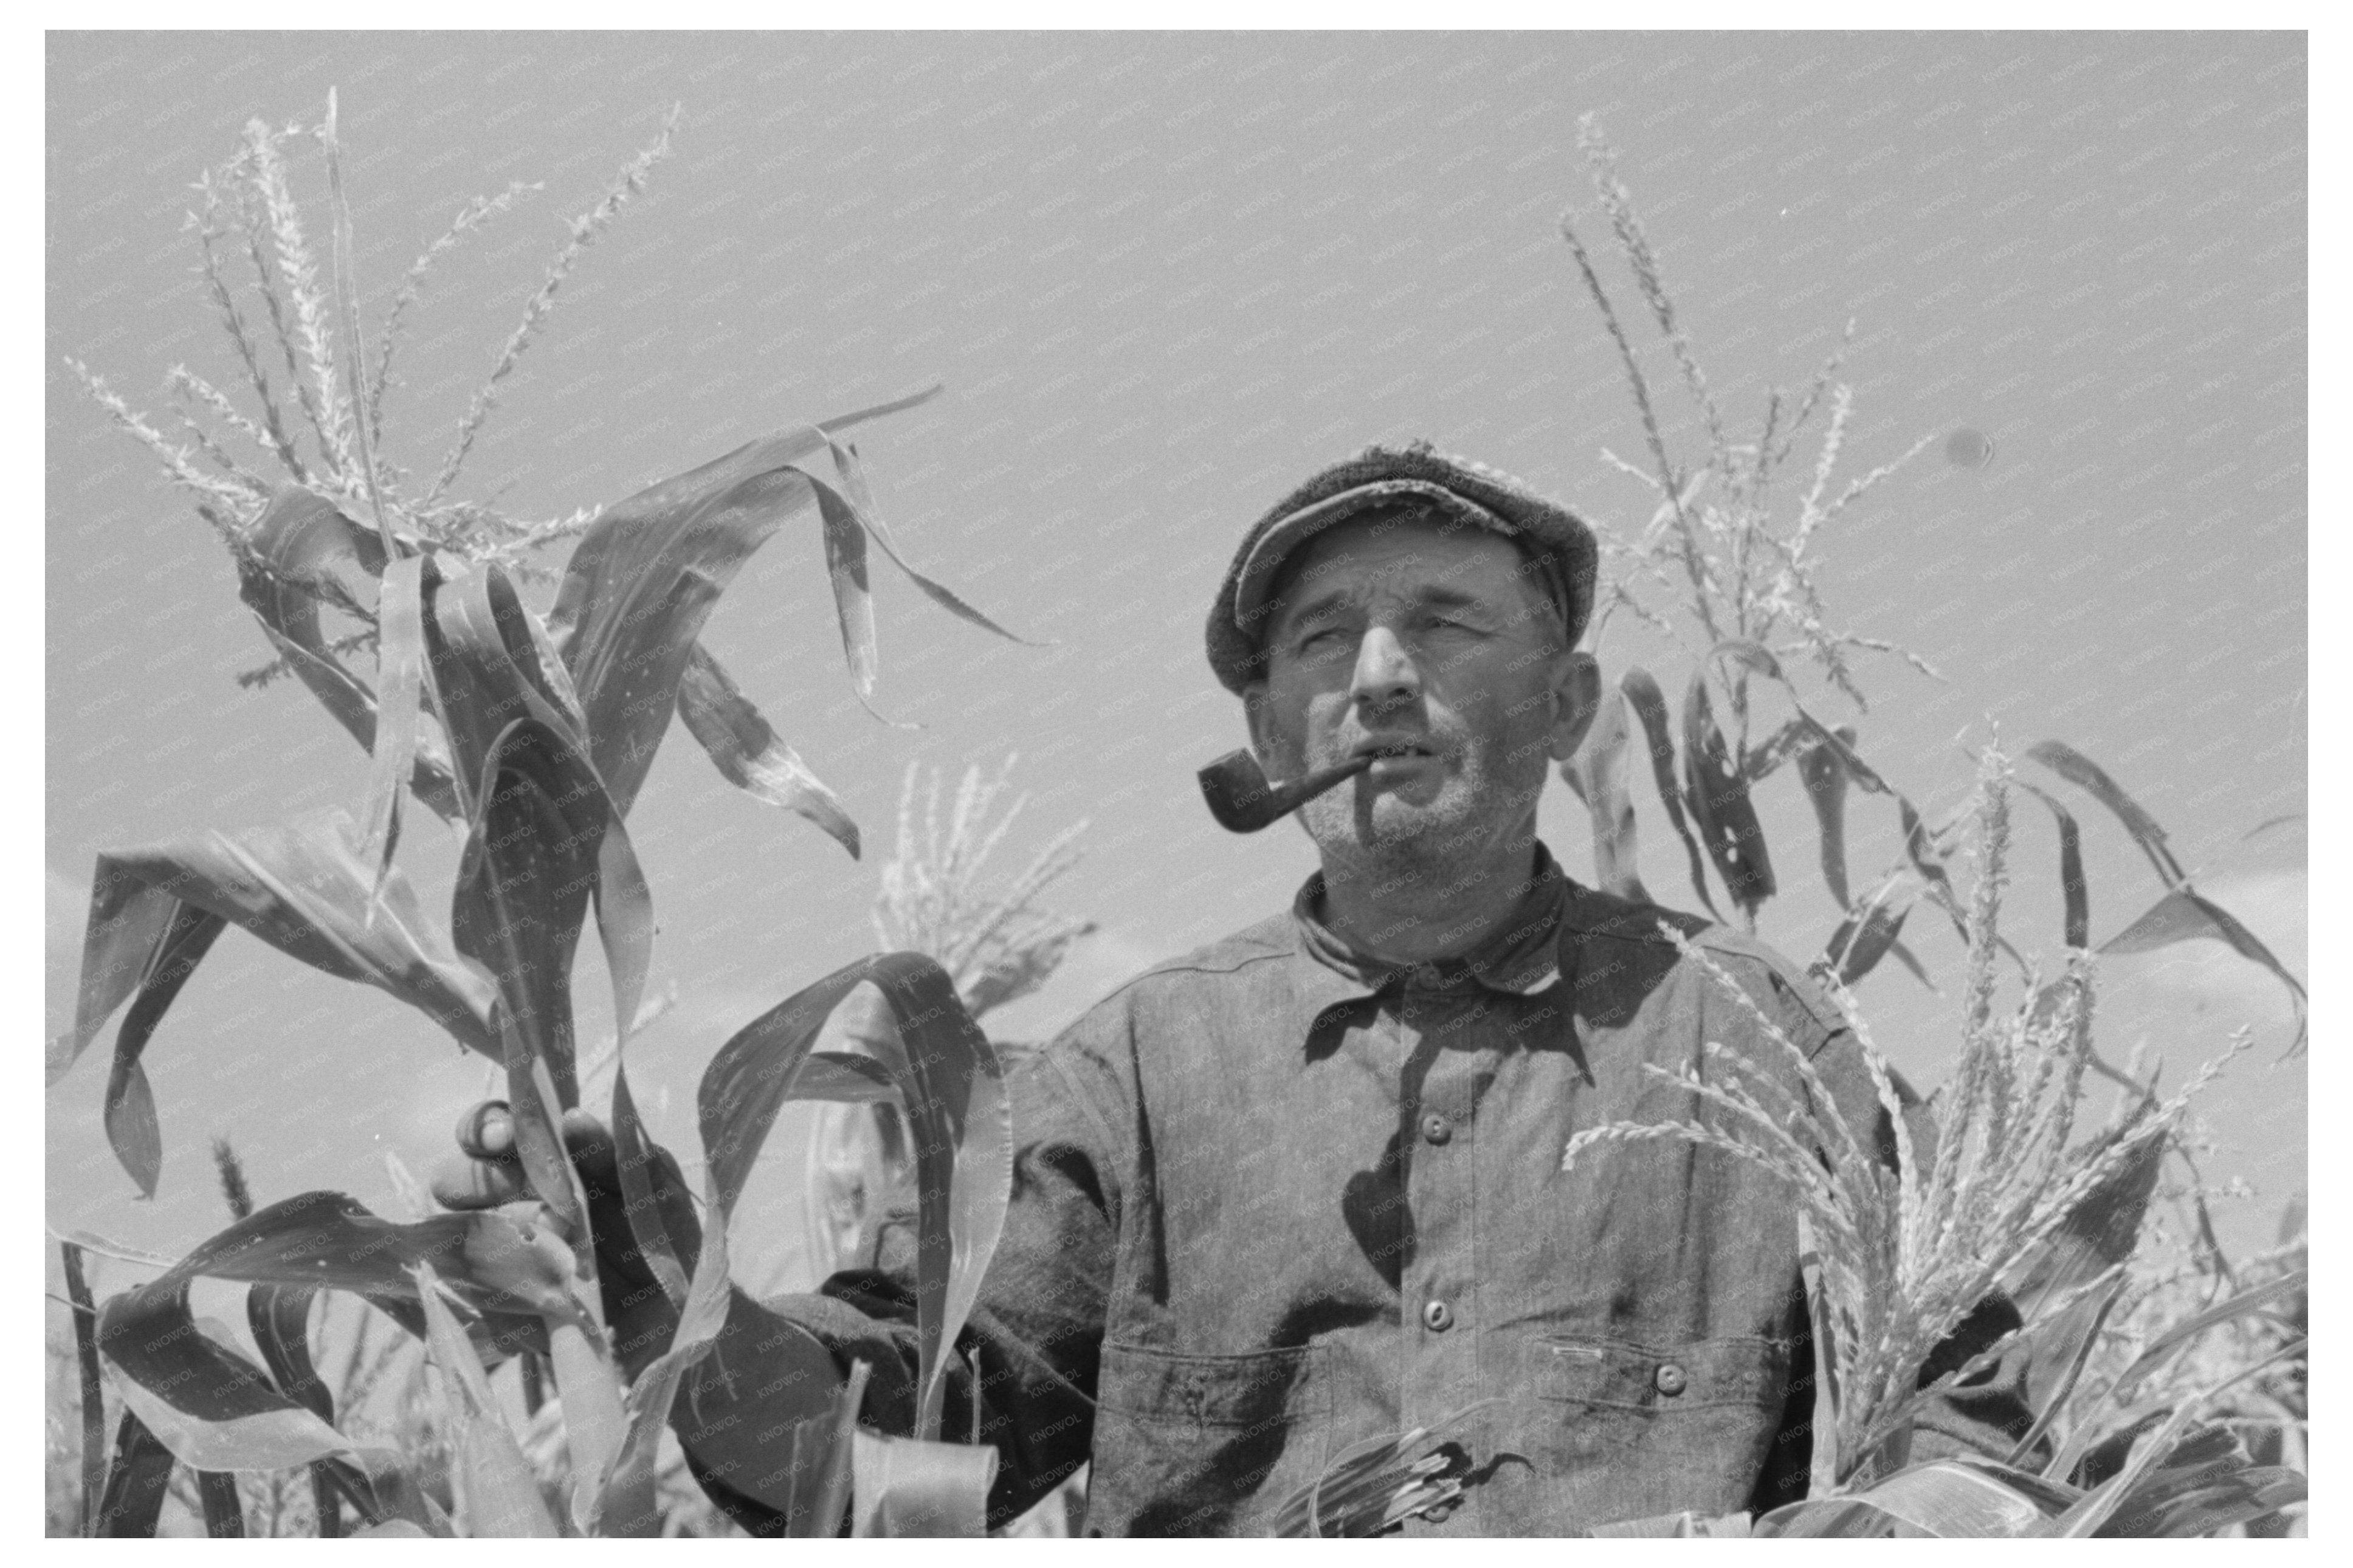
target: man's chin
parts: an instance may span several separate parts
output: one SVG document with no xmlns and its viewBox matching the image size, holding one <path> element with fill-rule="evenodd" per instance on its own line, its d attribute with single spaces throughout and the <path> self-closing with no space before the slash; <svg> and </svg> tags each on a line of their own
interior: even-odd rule
<svg viewBox="0 0 2353 1568">
<path fill-rule="evenodd" d="M 1398 791 L 1387 789 L 1377 792 L 1365 807 L 1347 798 L 1345 791 L 1311 805 L 1307 811 L 1309 834 L 1320 847 L 1343 849 L 1359 855 L 1400 851 L 1411 853 L 1451 841 L 1464 824 L 1459 802 L 1450 801 L 1442 790 L 1431 793 L 1430 798 L 1419 802 Z"/>
</svg>

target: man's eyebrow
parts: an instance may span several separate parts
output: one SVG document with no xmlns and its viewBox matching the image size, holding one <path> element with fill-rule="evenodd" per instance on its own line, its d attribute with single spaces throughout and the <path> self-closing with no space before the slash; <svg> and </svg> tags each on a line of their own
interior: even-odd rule
<svg viewBox="0 0 2353 1568">
<path fill-rule="evenodd" d="M 1347 590 L 1335 588 L 1304 600 L 1280 617 L 1278 630 L 1294 627 L 1314 618 L 1328 615 L 1345 607 L 1352 596 Z"/>
<path fill-rule="evenodd" d="M 1281 631 L 1292 630 L 1346 607 L 1357 595 L 1348 589 L 1335 588 L 1305 600 L 1283 616 L 1279 625 Z M 1423 585 L 1413 592 L 1410 599 L 1417 607 L 1446 609 L 1494 608 L 1485 600 L 1474 594 L 1440 584 Z"/>
</svg>

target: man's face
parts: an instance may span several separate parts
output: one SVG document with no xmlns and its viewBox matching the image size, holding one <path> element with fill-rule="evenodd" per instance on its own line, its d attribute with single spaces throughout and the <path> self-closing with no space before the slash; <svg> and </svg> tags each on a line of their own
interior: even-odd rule
<svg viewBox="0 0 2353 1568">
<path fill-rule="evenodd" d="M 1372 769 L 1301 808 L 1309 835 L 1326 856 L 1421 858 L 1470 853 L 1530 826 L 1550 761 L 1572 754 L 1598 704 L 1598 673 L 1590 658 L 1564 648 L 1559 615 L 1520 551 L 1503 536 L 1474 527 L 1374 514 L 1334 528 L 1304 547 L 1293 562 L 1268 632 L 1266 678 L 1244 694 L 1254 748 L 1271 775 L 1282 780 L 1371 751 L 1381 753 Z"/>
</svg>

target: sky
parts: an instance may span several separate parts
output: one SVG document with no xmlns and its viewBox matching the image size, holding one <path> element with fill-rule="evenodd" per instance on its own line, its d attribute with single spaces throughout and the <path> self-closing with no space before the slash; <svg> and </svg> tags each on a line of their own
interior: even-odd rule
<svg viewBox="0 0 2353 1568">
<path fill-rule="evenodd" d="M 46 1026 L 67 1026 L 95 854 L 361 801 L 367 760 L 293 682 L 237 686 L 269 654 L 217 542 L 63 368 L 71 355 L 160 419 L 172 365 L 237 383 L 182 226 L 195 175 L 230 154 L 248 119 L 314 123 L 336 88 L 366 321 L 465 201 L 522 179 L 543 186 L 435 269 L 386 408 L 386 449 L 411 469 L 436 463 L 565 229 L 678 106 L 672 154 L 582 261 L 503 393 L 459 488 L 526 517 L 611 502 L 758 437 L 944 381 L 945 395 L 860 433 L 878 502 L 912 562 L 1041 648 L 1003 642 L 944 615 L 878 562 L 881 723 L 853 700 L 811 516 L 786 525 L 727 591 L 705 639 L 865 830 L 865 860 L 726 784 L 675 726 L 629 822 L 661 922 L 653 980 L 679 1000 L 630 1049 L 657 1137 L 691 1152 L 694 1083 L 733 1028 L 862 952 L 906 774 L 1003 763 L 1028 802 L 998 859 L 1005 874 L 1079 818 L 1083 859 L 1050 901 L 1100 928 L 1045 991 L 990 1019 L 1001 1038 L 1044 1039 L 1129 974 L 1282 908 L 1314 860 L 1294 827 L 1230 837 L 1201 808 L 1193 770 L 1244 739 L 1240 709 L 1208 674 L 1200 625 L 1241 531 L 1298 479 L 1371 442 L 1420 437 L 1514 473 L 1624 537 L 1648 518 L 1647 492 L 1607 460 L 1645 449 L 1624 371 L 1557 230 L 1564 211 L 1596 253 L 1685 461 L 1704 438 L 1596 207 L 1577 124 L 1599 118 L 1725 417 L 1753 431 L 1770 387 L 1802 388 L 1852 320 L 1841 480 L 1928 445 L 1815 541 L 1832 623 L 1905 645 L 1942 677 L 1865 655 L 1866 713 L 1801 676 L 1811 710 L 1857 726 L 1862 755 L 1933 814 L 1962 800 L 1978 744 L 2060 738 L 2096 759 L 2162 824 L 2196 881 L 2306 975 L 2306 57 L 2298 35 L 384 36 L 51 34 L 47 50 Z M 261 1200 L 326 1186 L 393 1209 L 385 1156 L 428 1167 L 486 1070 L 407 1009 L 229 933 L 187 986 L 147 1054 L 166 1144 L 160 1192 L 142 1202 L 99 1128 L 109 1035 L 44 1098 L 47 1221 L 174 1253 L 225 1224 L 208 1145 L 232 1139 Z M 2258 1247 L 2305 1177 L 2306 1085 L 2277 983 L 2213 947 L 2109 963 L 2099 1016 L 2104 1052 L 2147 1043 L 2174 1084 L 2244 1021 L 2257 1036 L 2207 1099 L 2208 1170 L 2248 1186 L 2219 1216 L 2234 1248 Z M 1889 965 L 1861 989 L 1879 1044 L 1916 1082 L 1934 1084 L 1955 1043 L 1959 945 L 1924 912 L 1907 931 L 1942 994 Z M 1785 774 L 1759 791 L 1782 886 L 1759 934 L 1802 961 L 1835 927 L 1802 791 Z M 2163 890 L 2131 840 L 2091 802 L 2021 763 L 2084 823 L 2095 940 L 2120 930 Z M 2055 836 L 2021 799 L 2012 931 L 2047 956 L 2059 946 Z M 784 1126 L 739 1226 L 740 1247 L 790 1270 L 795 1126 Z M 1692 656 L 1620 617 L 1597 650 L 1612 679 L 1639 662 L 1679 693 Z M 1694 900 L 1647 781 L 1637 787 L 1645 883 L 1672 904 Z M 445 908 L 458 839 L 423 817 L 401 851 L 428 908 Z M 1590 879 L 1584 810 L 1555 785 L 1539 824 L 1572 877 Z M 1858 883 L 1897 854 L 1892 813 L 1867 797 L 1851 805 Z M 311 158 L 293 175 L 323 248 L 323 174 Z M 600 960 L 579 969 L 584 1036 L 599 1027 Z M 1947 457 L 1955 431 L 1991 438 L 1979 467 Z"/>
</svg>

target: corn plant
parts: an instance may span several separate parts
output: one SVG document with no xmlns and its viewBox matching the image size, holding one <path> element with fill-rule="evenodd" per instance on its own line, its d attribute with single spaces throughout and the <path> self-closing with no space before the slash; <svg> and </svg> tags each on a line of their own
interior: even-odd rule
<svg viewBox="0 0 2353 1568">
<path fill-rule="evenodd" d="M 1665 817 L 1683 847 L 1694 896 L 1719 919 L 1708 869 L 1746 930 L 1780 887 L 1750 793 L 1787 763 L 1794 763 L 1818 821 L 1820 876 L 1843 917 L 1824 945 L 1818 966 L 1851 986 L 1890 954 L 1927 983 L 1927 971 L 1900 937 L 1909 911 L 1926 897 L 1964 938 L 1968 921 L 1946 863 L 1966 831 L 1966 806 L 1933 823 L 1906 795 L 1862 760 L 1853 725 L 1825 723 L 1803 702 L 1783 661 L 1803 658 L 1859 715 L 1868 710 L 1854 656 L 1891 655 L 1933 679 L 1933 668 L 1891 641 L 1832 626 L 1815 575 L 1827 532 L 1932 438 L 1839 483 L 1853 405 L 1852 387 L 1837 380 L 1854 323 L 1799 395 L 1771 389 L 1754 437 L 1737 437 L 1704 374 L 1611 151 L 1590 114 L 1579 131 L 1599 202 L 1707 436 L 1704 454 L 1682 462 L 1670 451 L 1654 390 L 1594 258 L 1567 216 L 1560 230 L 1627 374 L 1651 464 L 1647 469 L 1603 449 L 1605 462 L 1644 487 L 1653 510 L 1631 541 L 1597 529 L 1603 563 L 1592 637 L 1598 651 L 1620 610 L 1684 653 L 1691 664 L 1678 731 L 1657 678 L 1639 664 L 1627 667 L 1563 778 L 1587 805 L 1592 820 L 1596 880 L 1606 891 L 1643 900 L 1630 776 L 1637 724 Z M 2165 831 L 2095 763 L 2060 741 L 2041 741 L 2023 755 L 2112 811 L 2147 856 L 2166 890 L 2157 903 L 2099 947 L 2106 953 L 2143 952 L 2192 939 L 2220 940 L 2281 979 L 2297 1004 L 2301 1048 L 2304 988 L 2236 918 L 2199 892 L 2167 846 Z M 1859 895 L 1850 884 L 1844 821 L 1851 790 L 1883 796 L 1896 808 L 1903 857 Z M 2090 922 L 2077 821 L 2054 792 L 2024 784 L 2052 813 L 2061 838 L 2066 946 L 2088 948 Z M 1775 489 L 1812 426 L 1821 430 L 1794 508 L 1776 516 Z M 1790 716 L 1760 738 L 1759 685 L 1785 699 Z M 1719 690 L 1730 729 L 1716 720 Z"/>
<path fill-rule="evenodd" d="M 792 516 L 815 514 L 855 692 L 868 702 L 876 679 L 868 549 L 878 545 L 935 604 L 998 636 L 1004 628 L 907 563 L 880 517 L 849 430 L 930 397 L 932 391 L 760 439 L 611 506 L 533 523 L 455 494 L 474 440 L 583 252 L 645 187 L 676 118 L 577 220 L 426 480 L 386 454 L 395 347 L 435 261 L 526 195 L 520 186 L 469 205 L 402 280 L 371 343 L 364 333 L 333 94 L 314 140 L 328 196 L 329 264 L 321 267 L 292 187 L 310 135 L 254 123 L 237 154 L 205 177 L 192 218 L 211 299 L 253 395 L 247 405 L 181 369 L 178 443 L 77 363 L 98 402 L 153 453 L 225 542 L 273 657 L 253 681 L 291 672 L 371 757 L 358 808 L 101 854 L 95 875 L 75 1026 L 47 1054 L 54 1083 L 119 1012 L 103 1116 L 110 1144 L 142 1194 L 161 1177 L 162 1122 L 140 1058 L 211 943 L 232 924 L 327 973 L 385 990 L 501 1069 L 532 1207 L 384 1218 L 337 1192 L 309 1192 L 251 1211 L 142 1284 L 90 1302 L 68 1252 L 88 1384 L 100 1367 L 122 1402 L 122 1436 L 83 1523 L 96 1533 L 148 1533 L 172 1464 L 221 1477 L 304 1468 L 372 1533 L 656 1534 L 671 1400 L 723 1321 L 729 1288 L 725 1225 L 781 1104 L 792 1099 L 895 1101 L 915 1137 L 921 1401 L 918 1440 L 881 1439 L 889 1463 L 852 1465 L 856 1385 L 807 1391 L 791 1412 L 797 1521 L 825 1534 L 854 1510 L 860 1521 L 975 1519 L 989 1479 L 970 1451 L 937 1444 L 946 1359 L 996 1242 L 1011 1174 L 1001 1067 L 938 963 L 893 952 L 853 963 L 755 1018 L 718 1048 L 697 1095 L 708 1223 L 691 1272 L 649 1204 L 651 1148 L 625 1068 L 651 961 L 651 900 L 625 823 L 674 710 L 731 782 L 804 816 L 857 855 L 856 825 L 698 639 L 715 601 L 749 556 Z M 609 1110 L 634 1238 L 682 1319 L 671 1348 L 624 1386 L 605 1327 L 586 1203 L 558 1130 L 584 1088 L 572 1020 L 571 964 L 592 914 L 613 986 Z M 308 1308 L 322 1289 L 364 1300 L 422 1345 L 450 1490 L 420 1470 L 414 1443 L 361 1430 L 312 1367 Z M 562 1422 L 564 1492 L 552 1505 L 485 1379 L 516 1356 L 551 1373 Z M 457 824 L 464 838 L 448 922 L 428 916 L 395 858 L 412 802 Z M 189 1311 L 188 1286 L 198 1276 L 248 1282 L 261 1366 L 205 1332 Z M 861 986 L 879 992 L 892 1022 L 863 1057 L 814 1051 L 827 1017 Z M 525 604 L 519 585 L 554 575 L 557 592 L 544 612 Z M 560 574 L 533 565 L 534 552 L 575 538 Z M 218 1531 L 235 1495 L 200 1480 Z"/>
<path fill-rule="evenodd" d="M 1679 1123 L 1605 1125 L 1572 1139 L 1564 1165 L 1597 1144 L 1665 1137 L 1721 1152 L 1779 1185 L 1798 1211 L 1816 1356 L 1813 1483 L 1808 1498 L 1757 1521 L 1759 1533 L 1873 1534 L 1893 1521 L 1937 1534 L 2205 1533 L 2265 1516 L 2302 1498 L 2302 1478 L 2283 1467 L 2258 1467 L 2226 1426 L 2200 1420 L 2206 1396 L 2300 1349 L 2300 1337 L 2226 1373 L 2215 1389 L 2179 1390 L 2117 1420 L 2101 1419 L 2074 1395 L 2123 1282 L 2123 1265 L 2052 1279 L 2021 1329 L 1937 1378 L 1923 1375 L 1929 1357 L 2000 1283 L 2022 1277 L 2147 1172 L 2198 1091 L 2246 1040 L 2243 1033 L 2171 1099 L 2155 1105 L 2126 1100 L 2109 1124 L 2077 1141 L 2075 1122 L 2091 1052 L 2092 961 L 2079 951 L 2048 984 L 2030 978 L 2015 1008 L 1999 1005 L 2004 973 L 1997 928 L 2008 853 L 2007 763 L 1988 751 L 1972 816 L 1978 878 L 1968 908 L 1970 948 L 1957 1065 L 1924 1118 L 1933 1148 L 1925 1150 L 1850 993 L 1831 985 L 1862 1046 L 1898 1153 L 1893 1170 L 1852 1129 L 1807 1058 L 1718 964 L 1666 931 L 1758 1023 L 1775 1059 L 1755 1062 L 1711 1041 L 1704 1072 L 1660 1073 L 1691 1094 L 1700 1114 Z M 2005 1462 L 1905 1465 L 1911 1421 L 1926 1401 L 2031 1337 L 2071 1373 Z M 2113 1401 L 2194 1337 L 2301 1287 L 2301 1273 L 2285 1273 L 2143 1343 L 2100 1395 Z M 2122 1463 L 2097 1479 L 2079 1464 L 2094 1446 L 2121 1432 L 2126 1439 Z M 2064 1417 L 2070 1431 L 2046 1451 L 2040 1443 Z"/>
<path fill-rule="evenodd" d="M 2194 1310 L 2130 1261 L 2162 1161 L 2189 1155 L 2181 1125 L 2189 1098 L 2220 1061 L 2168 1101 L 2092 1048 L 2094 957 L 2216 939 L 2279 978 L 2295 999 L 2303 1048 L 2304 988 L 2235 918 L 2197 891 L 2155 819 L 2092 760 L 2056 740 L 2028 746 L 2025 758 L 2105 805 L 2145 852 L 2166 891 L 2146 912 L 2094 948 L 2077 822 L 2055 792 L 2019 779 L 1990 746 L 1971 804 L 1934 824 L 1857 752 L 1855 728 L 1822 722 L 1800 699 L 1782 660 L 1804 657 L 1860 714 L 1866 708 L 1851 654 L 1883 652 L 1929 668 L 1894 644 L 1831 627 L 1812 574 L 1822 530 L 1926 444 L 1837 486 L 1852 394 L 1834 380 L 1844 342 L 1800 397 L 1771 393 L 1756 438 L 1735 439 L 1697 361 L 1609 151 L 1589 116 L 1580 135 L 1601 205 L 1707 435 L 1704 458 L 1676 463 L 1632 342 L 1572 221 L 1562 231 L 1629 376 L 1652 468 L 1604 458 L 1648 487 L 1656 509 L 1632 542 L 1605 536 L 1597 638 L 1621 608 L 1692 656 L 1680 749 L 1657 679 L 1630 667 L 1563 775 L 1591 812 L 1597 880 L 1609 892 L 1643 900 L 1630 775 L 1633 712 L 1698 899 L 1715 915 L 1708 868 L 1747 929 L 1778 888 L 1750 788 L 1794 760 L 1820 825 L 1821 876 L 1844 914 L 1813 969 L 1857 1028 L 1900 1147 L 1892 1171 L 1859 1145 L 1799 1053 L 1766 1022 L 1772 1060 L 1751 1062 L 1710 1045 L 1704 1072 L 1683 1080 L 1701 1113 L 1682 1124 L 1599 1128 L 1573 1142 L 1565 1161 L 1598 1142 L 1667 1137 L 1714 1147 L 1786 1187 L 1797 1209 L 1818 1359 L 1812 1495 L 1754 1525 L 1767 1534 L 2172 1534 L 2272 1527 L 2303 1492 L 2294 1458 L 2302 1430 L 2302 1330 L 2274 1309 L 2303 1289 L 2301 1271 L 2282 1262 L 2254 1281 L 2230 1277 L 2191 1168 L 2195 1279 L 2211 1286 Z M 1900 936 L 1907 911 L 1923 897 L 1944 914 L 1967 952 L 1957 1051 L 1915 1149 L 1895 1090 L 1848 990 L 1890 953 L 1927 980 Z M 1926 1397 L 2022 1341 L 2034 1348 L 2039 1419 L 2005 1461 L 1905 1464 L 1910 1421 Z M 2046 979 L 2000 931 L 2013 787 L 2041 800 L 2059 827 L 2064 963 Z M 1888 797 L 1900 818 L 1903 858 L 1859 898 L 1848 887 L 1843 818 L 1850 787 Z M 1929 1354 L 1995 1289 L 2018 1300 L 2026 1323 L 2015 1339 L 1923 1387 Z M 1769 491 L 1810 420 L 1829 409 L 1809 479 L 1786 527 L 1774 520 Z M 2124 1086 L 2117 1116 L 2077 1140 L 2088 1072 Z M 1749 1533 L 1749 1521 L 1682 1517 L 1596 1533 Z M 1759 741 L 1750 734 L 1760 690 L 1778 690 L 1792 716 Z M 1967 852 L 1978 861 L 1975 896 L 1964 899 L 1953 865 Z M 2021 984 L 2015 1007 L 1998 1005 L 2008 975 Z M 2195 1375 L 2182 1348 L 2195 1343 L 2209 1358 Z M 2263 1464 L 2238 1435 L 2257 1428 Z"/>
</svg>

